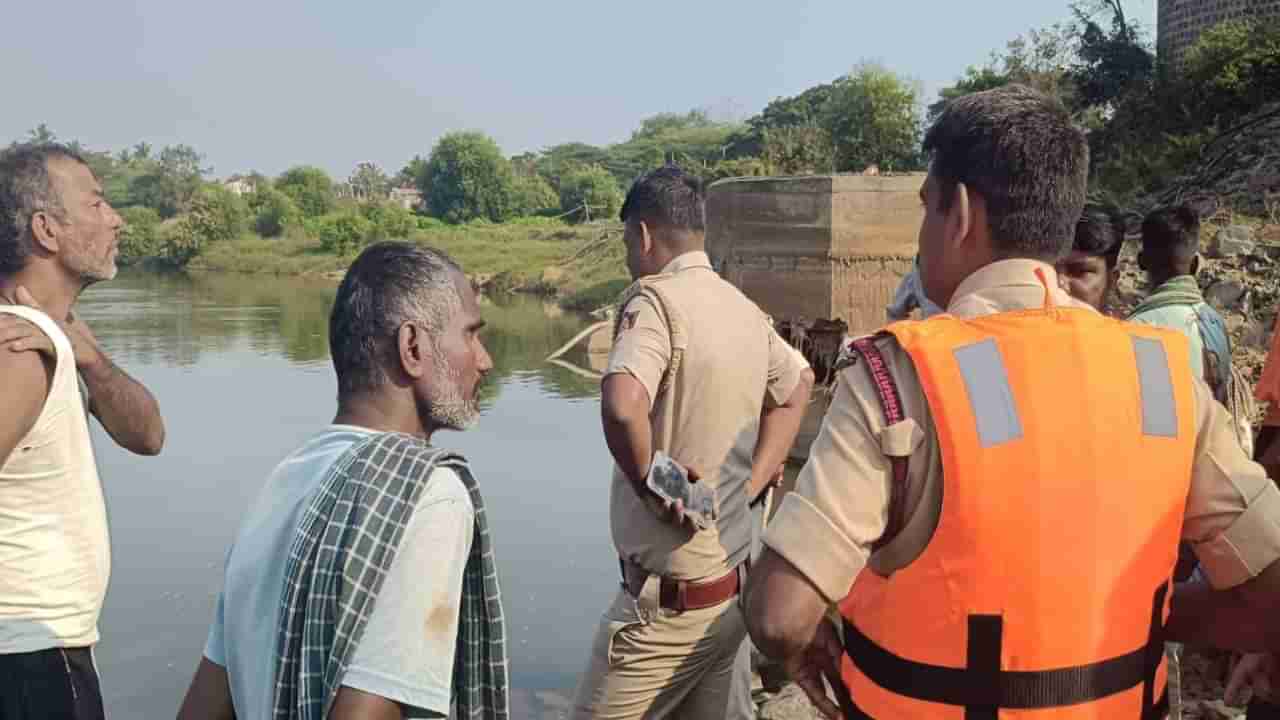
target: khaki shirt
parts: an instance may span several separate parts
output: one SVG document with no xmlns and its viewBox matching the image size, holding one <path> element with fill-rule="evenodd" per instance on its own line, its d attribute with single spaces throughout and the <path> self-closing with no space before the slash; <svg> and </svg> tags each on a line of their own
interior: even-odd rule
<svg viewBox="0 0 1280 720">
<path fill-rule="evenodd" d="M 764 543 L 795 566 L 833 603 L 844 597 L 864 565 L 885 576 L 919 557 L 934 532 L 941 512 L 943 467 L 936 433 L 918 376 L 907 354 L 891 337 L 877 342 L 899 387 L 907 420 L 887 429 L 875 386 L 861 362 L 842 371 L 822 427 L 793 491 L 782 502 L 764 537 Z M 1218 589 L 1236 586 L 1258 574 L 1280 556 L 1280 493 L 1261 468 L 1247 457 L 1237 442 L 1227 410 L 1217 403 L 1202 380 L 1195 379 L 1196 449 L 1182 535 L 1195 551 L 1210 582 Z M 958 288 L 947 312 L 965 319 L 1001 312 L 1041 307 L 1047 290 L 1034 273 L 1037 268 L 1043 271 L 1055 304 L 1082 307 L 1058 288 L 1053 267 L 1028 260 L 1009 260 L 992 264 L 971 275 Z M 891 483 L 890 455 L 909 455 L 905 523 L 901 532 L 873 554 L 870 547 L 885 532 Z"/>
<path fill-rule="evenodd" d="M 1272 332 L 1272 338 L 1270 350 L 1264 364 L 1263 372 L 1256 389 L 1256 397 L 1258 401 L 1268 404 L 1268 411 L 1263 425 L 1280 426 L 1280 317 L 1278 317 Z"/>
<path fill-rule="evenodd" d="M 652 503 L 641 497 L 615 465 L 611 490 L 611 523 L 614 542 L 620 556 L 657 575 L 693 581 L 722 576 L 747 557 L 752 535 L 747 490 L 763 407 L 783 404 L 795 390 L 806 364 L 775 331 L 771 321 L 755 304 L 713 271 L 705 252 L 690 252 L 677 257 L 659 275 L 641 281 L 666 299 L 656 302 L 651 294 L 637 295 L 621 309 L 618 332 L 604 376 L 625 372 L 638 380 L 649 393 L 654 450 L 663 450 L 681 464 L 698 469 L 704 483 L 716 489 L 718 514 L 715 527 L 694 533 L 659 518 Z M 673 323 L 680 323 L 678 337 L 684 345 L 678 354 L 672 345 Z"/>
</svg>

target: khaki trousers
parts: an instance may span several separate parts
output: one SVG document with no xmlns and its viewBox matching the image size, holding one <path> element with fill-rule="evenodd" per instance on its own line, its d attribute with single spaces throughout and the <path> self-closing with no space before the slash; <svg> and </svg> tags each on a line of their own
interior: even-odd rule
<svg viewBox="0 0 1280 720">
<path fill-rule="evenodd" d="M 610 608 L 603 615 L 594 638 L 589 663 L 576 692 L 572 717 L 576 720 L 644 720 L 668 718 L 683 720 L 721 719 L 748 720 L 756 715 L 751 698 L 750 650 L 743 617 L 736 597 L 714 607 L 680 613 L 658 607 L 659 577 L 649 576 L 635 597 L 621 587 Z"/>
</svg>

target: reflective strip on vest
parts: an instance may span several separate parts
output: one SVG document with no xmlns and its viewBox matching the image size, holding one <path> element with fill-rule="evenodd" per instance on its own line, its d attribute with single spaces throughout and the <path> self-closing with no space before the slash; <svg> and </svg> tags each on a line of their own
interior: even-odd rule
<svg viewBox="0 0 1280 720">
<path fill-rule="evenodd" d="M 976 423 L 978 435 L 983 448 L 989 448 L 1022 438 L 1023 432 L 1009 381 L 1008 373 L 998 347 L 993 339 L 983 341 L 955 349 L 954 354 L 964 379 L 965 385 Z"/>
<path fill-rule="evenodd" d="M 1132 339 L 1140 384 L 1143 433 L 1150 436 L 1176 438 L 1178 430 L 1177 411 L 1168 359 L 1164 346 L 1157 340 L 1134 336 Z"/>
</svg>

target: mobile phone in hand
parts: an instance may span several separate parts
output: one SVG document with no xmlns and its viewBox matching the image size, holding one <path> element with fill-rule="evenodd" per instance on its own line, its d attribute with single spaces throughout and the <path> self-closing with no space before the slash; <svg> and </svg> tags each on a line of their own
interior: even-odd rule
<svg viewBox="0 0 1280 720">
<path fill-rule="evenodd" d="M 657 451 L 654 456 L 646 482 L 647 487 L 660 497 L 670 502 L 682 501 L 686 515 L 690 517 L 696 526 L 701 529 L 708 529 L 713 525 L 715 517 L 715 500 L 714 491 L 704 485 L 689 480 L 687 471 L 662 451 Z"/>
</svg>

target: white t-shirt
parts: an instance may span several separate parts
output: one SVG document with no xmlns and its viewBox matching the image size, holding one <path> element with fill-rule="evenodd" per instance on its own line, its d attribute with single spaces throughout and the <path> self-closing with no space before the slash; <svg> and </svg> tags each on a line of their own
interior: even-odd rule
<svg viewBox="0 0 1280 720">
<path fill-rule="evenodd" d="M 409 717 L 437 717 L 449 714 L 462 578 L 473 540 L 474 510 L 467 490 L 454 470 L 436 467 L 406 531 L 342 685 L 398 702 L 411 710 Z M 259 498 L 250 509 L 227 560 L 225 579 L 204 653 L 205 657 L 227 669 L 236 715 L 241 720 L 265 720 L 271 716 L 276 665 L 275 655 L 288 552 L 303 512 L 334 463 L 357 442 L 371 435 L 371 430 L 334 424 L 312 438 L 287 458 L 272 472 Z"/>
<path fill-rule="evenodd" d="M 27 307 L 0 305 L 0 313 L 16 315 L 36 324 L 53 342 L 56 352 L 55 368 L 48 396 L 33 427 L 0 466 L 0 654 L 24 653 L 59 647 L 92 646 L 99 639 L 97 624 L 107 587 L 110 568 L 110 552 L 105 503 L 91 443 L 86 410 L 70 341 L 53 320 L 41 312 Z"/>
</svg>

